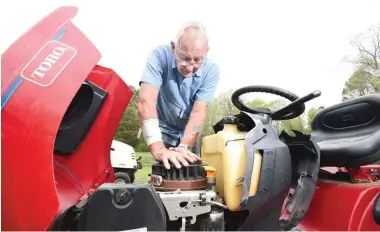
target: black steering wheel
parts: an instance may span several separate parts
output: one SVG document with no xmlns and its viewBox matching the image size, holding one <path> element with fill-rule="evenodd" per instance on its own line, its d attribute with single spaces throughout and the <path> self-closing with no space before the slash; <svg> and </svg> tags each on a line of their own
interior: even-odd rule
<svg viewBox="0 0 380 232">
<path fill-rule="evenodd" d="M 231 99 L 232 102 L 239 110 L 254 114 L 266 114 L 271 116 L 272 120 L 287 120 L 295 118 L 301 115 L 305 110 L 305 105 L 302 101 L 298 104 L 294 104 L 288 107 L 284 107 L 284 108 L 274 112 L 269 109 L 261 107 L 257 107 L 251 108 L 247 106 L 241 101 L 239 97 L 246 93 L 251 93 L 258 92 L 274 94 L 285 98 L 292 102 L 293 102 L 300 98 L 292 92 L 277 87 L 269 86 L 257 85 L 249 86 L 241 88 L 237 90 L 232 94 Z"/>
</svg>

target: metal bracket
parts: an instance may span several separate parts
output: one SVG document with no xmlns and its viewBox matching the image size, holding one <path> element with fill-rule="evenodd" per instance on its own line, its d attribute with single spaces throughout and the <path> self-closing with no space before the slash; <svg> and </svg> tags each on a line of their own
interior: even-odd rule
<svg viewBox="0 0 380 232">
<path fill-rule="evenodd" d="M 194 224 L 196 221 L 196 216 L 207 213 L 211 211 L 211 205 L 215 203 L 211 199 L 216 197 L 216 193 L 212 191 L 200 190 L 195 191 L 186 191 L 180 192 L 182 191 L 166 192 L 157 192 L 161 199 L 168 213 L 168 216 L 171 221 L 174 221 L 180 218 L 192 217 L 191 224 Z M 186 203 L 186 206 L 180 206 L 184 203 Z"/>
</svg>

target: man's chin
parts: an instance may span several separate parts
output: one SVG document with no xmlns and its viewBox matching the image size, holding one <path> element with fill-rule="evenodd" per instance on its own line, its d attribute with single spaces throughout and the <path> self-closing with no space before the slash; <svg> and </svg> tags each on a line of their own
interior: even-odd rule
<svg viewBox="0 0 380 232">
<path fill-rule="evenodd" d="M 191 77 L 195 74 L 193 72 L 189 73 L 182 73 L 184 72 L 181 73 L 183 77 Z"/>
</svg>

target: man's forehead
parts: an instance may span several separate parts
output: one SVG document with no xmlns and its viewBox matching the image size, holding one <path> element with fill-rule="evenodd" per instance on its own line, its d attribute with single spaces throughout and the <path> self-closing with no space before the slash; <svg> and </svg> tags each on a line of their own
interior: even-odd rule
<svg viewBox="0 0 380 232">
<path fill-rule="evenodd" d="M 202 41 L 196 40 L 194 41 L 180 41 L 178 48 L 178 51 L 179 49 L 180 53 L 187 54 L 194 56 L 203 54 L 207 52 L 207 44 L 206 44 Z"/>
</svg>

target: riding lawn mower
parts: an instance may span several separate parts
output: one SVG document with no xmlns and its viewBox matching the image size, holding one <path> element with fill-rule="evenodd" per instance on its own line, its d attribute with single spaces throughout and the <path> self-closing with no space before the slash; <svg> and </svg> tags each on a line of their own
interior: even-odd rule
<svg viewBox="0 0 380 232">
<path fill-rule="evenodd" d="M 274 86 L 247 86 L 235 91 L 230 100 L 241 113 L 224 117 L 213 126 L 214 134 L 202 138 L 201 152 L 202 162 L 177 169 L 173 166 L 167 170 L 160 162 L 152 164 L 149 182 L 140 184 L 128 183 L 115 183 L 115 174 L 110 161 L 110 147 L 122 115 L 134 93 L 115 71 L 98 64 L 101 54 L 90 41 L 70 20 L 78 13 L 76 7 L 61 7 L 44 18 L 12 44 L 2 55 L 2 221 L 2 230 L 80 230 L 191 231 L 316 230 L 367 230 L 380 231 L 380 165 L 373 165 L 380 157 L 380 94 L 367 95 L 328 107 L 318 112 L 312 122 L 312 131 L 311 135 L 296 131 L 292 135 L 283 131 L 279 134 L 273 125 L 274 121 L 289 120 L 299 116 L 305 112 L 305 103 L 319 96 L 322 92 L 316 91 L 304 97 Z M 241 94 L 263 92 L 277 95 L 288 99 L 291 103 L 283 108 L 275 111 L 264 108 L 249 108 L 240 98 Z"/>
</svg>

